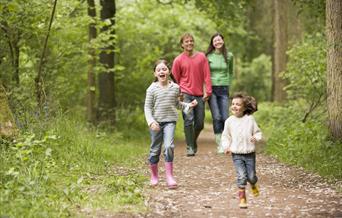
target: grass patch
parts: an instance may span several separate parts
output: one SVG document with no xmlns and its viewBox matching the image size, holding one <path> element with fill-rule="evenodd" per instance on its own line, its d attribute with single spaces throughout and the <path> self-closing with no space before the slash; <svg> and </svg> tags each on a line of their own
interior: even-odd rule
<svg viewBox="0 0 342 218">
<path fill-rule="evenodd" d="M 301 106 L 296 104 L 290 107 L 283 107 L 272 104 L 261 104 L 258 111 L 255 115 L 260 126 L 267 139 L 267 145 L 265 149 L 266 153 L 270 154 L 281 160 L 281 161 L 303 167 L 308 170 L 316 172 L 322 176 L 334 180 L 342 180 L 342 142 L 334 142 L 329 139 L 328 129 L 325 123 L 326 118 L 324 113 L 319 116 L 314 117 L 310 119 L 305 123 L 301 122 L 303 114 Z"/>
<path fill-rule="evenodd" d="M 148 149 L 140 129 L 119 131 L 109 131 L 90 128 L 83 122 L 73 116 L 61 116 L 46 123 L 46 129 L 40 131 L 38 136 L 34 131 L 28 131 L 14 142 L 1 141 L 0 154 L 1 163 L 0 174 L 0 216 L 17 217 L 54 217 L 79 216 L 84 213 L 95 214 L 100 211 L 114 213 L 126 210 L 132 205 L 132 211 L 144 211 L 142 191 L 146 178 L 138 173 L 130 171 L 139 167 L 144 163 L 144 156 L 147 156 Z M 123 173 L 116 169 L 122 169 L 127 173 Z"/>
</svg>

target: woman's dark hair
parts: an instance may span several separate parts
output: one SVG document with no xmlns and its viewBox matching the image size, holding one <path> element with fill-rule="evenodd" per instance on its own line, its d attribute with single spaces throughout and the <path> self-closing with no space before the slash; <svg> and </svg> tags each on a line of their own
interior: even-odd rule
<svg viewBox="0 0 342 218">
<path fill-rule="evenodd" d="M 243 114 L 245 115 L 246 114 L 250 115 L 257 111 L 258 110 L 257 106 L 257 102 L 255 98 L 251 96 L 249 96 L 241 92 L 238 92 L 233 95 L 232 99 L 237 98 L 238 98 L 242 99 L 244 106 L 245 109 Z"/>
<path fill-rule="evenodd" d="M 154 65 L 153 72 L 155 72 L 157 66 L 162 63 L 166 65 L 170 72 L 171 70 L 171 69 L 167 61 L 168 60 L 162 59 L 160 59 L 156 61 Z M 170 73 L 170 77 L 173 82 L 175 82 L 175 80 L 171 72 Z M 155 76 L 154 82 L 157 82 L 158 80 L 157 76 L 156 78 Z"/>
<path fill-rule="evenodd" d="M 223 35 L 219 33 L 216 33 L 211 37 L 210 42 L 206 53 L 206 57 L 207 56 L 215 50 L 215 48 L 213 44 L 213 41 L 215 37 L 220 36 L 224 42 L 224 38 Z M 223 55 L 226 63 L 228 64 L 228 51 L 226 47 L 225 48 L 225 43 L 224 43 L 221 49 L 221 52 Z"/>
</svg>

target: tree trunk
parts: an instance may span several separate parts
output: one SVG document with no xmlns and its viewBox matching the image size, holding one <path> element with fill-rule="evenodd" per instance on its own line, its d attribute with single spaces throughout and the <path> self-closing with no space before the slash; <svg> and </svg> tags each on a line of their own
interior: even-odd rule
<svg viewBox="0 0 342 218">
<path fill-rule="evenodd" d="M 108 123 L 114 124 L 115 118 L 115 106 L 114 83 L 114 44 L 102 48 L 100 54 L 100 63 L 105 67 L 105 71 L 101 72 L 98 79 L 99 81 L 99 109 L 100 121 L 110 122 Z M 115 0 L 101 0 L 100 2 L 102 7 L 101 10 L 101 21 L 109 20 L 111 21 L 109 25 L 104 26 L 101 31 L 111 35 L 110 40 L 113 40 L 114 36 L 114 31 L 107 31 L 114 26 L 114 19 L 116 10 L 115 5 Z"/>
<path fill-rule="evenodd" d="M 274 46 L 275 38 L 275 30 L 273 30 L 272 37 L 272 42 L 273 44 L 271 46 L 271 60 L 272 64 L 271 68 L 271 99 L 270 99 L 273 103 L 275 100 L 275 95 L 274 97 L 275 91 L 275 76 L 276 78 L 275 69 L 275 50 Z M 274 1 L 272 1 L 272 16 L 274 19 L 275 15 L 275 10 Z M 276 20 L 272 19 L 272 24 L 274 28 L 276 26 L 275 21 Z"/>
<path fill-rule="evenodd" d="M 341 71 L 342 67 L 342 0 L 326 0 L 326 22 L 327 44 L 328 47 L 327 56 L 327 104 L 329 124 L 329 129 L 333 139 L 338 140 L 342 140 L 342 75 Z"/>
<path fill-rule="evenodd" d="M 286 55 L 287 45 L 288 40 L 287 37 L 287 16 L 288 4 L 287 0 L 274 0 L 274 40 L 275 38 L 274 47 L 274 71 L 273 76 L 274 76 L 273 80 L 274 84 L 273 89 L 273 97 L 274 101 L 281 102 L 286 99 L 286 92 L 283 90 L 286 84 L 284 80 L 279 75 L 286 70 L 286 65 L 287 59 Z"/>
<path fill-rule="evenodd" d="M 1 83 L 0 86 L 0 138 L 3 137 L 9 137 L 13 136 L 17 133 L 17 129 L 14 121 L 12 113 L 8 104 L 6 93 L 4 88 Z"/>
<path fill-rule="evenodd" d="M 87 0 L 88 4 L 88 16 L 92 19 L 90 23 L 88 28 L 89 34 L 88 38 L 89 40 L 89 49 L 88 53 L 90 58 L 89 57 L 88 64 L 88 86 L 87 107 L 87 118 L 88 122 L 95 124 L 96 122 L 96 117 L 95 98 L 96 91 L 95 86 L 96 88 L 95 81 L 95 75 L 96 57 L 96 53 L 95 48 L 91 45 L 91 41 L 96 38 L 97 34 L 95 23 L 94 19 L 96 18 L 96 11 L 95 4 L 94 0 Z"/>
</svg>

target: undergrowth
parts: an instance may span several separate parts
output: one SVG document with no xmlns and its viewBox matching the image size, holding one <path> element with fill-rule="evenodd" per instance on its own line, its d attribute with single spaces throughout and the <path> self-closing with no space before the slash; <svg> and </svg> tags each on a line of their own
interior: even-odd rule
<svg viewBox="0 0 342 218">
<path fill-rule="evenodd" d="M 36 126 L 25 130 L 18 138 L 13 141 L 1 139 L 0 156 L 1 163 L 0 174 L 0 217 L 51 217 L 82 216 L 82 214 L 97 214 L 99 210 L 111 213 L 123 211 L 140 212 L 144 210 L 142 191 L 146 178 L 137 172 L 137 168 L 144 164 L 144 157 L 148 150 L 148 145 L 143 143 L 148 135 L 142 134 L 143 130 L 138 128 L 132 129 L 121 125 L 122 129 L 108 130 L 91 127 L 83 121 L 83 117 L 78 117 L 73 114 L 61 115 L 44 122 L 44 129 L 40 129 Z M 141 111 L 137 111 L 130 115 L 141 117 Z M 144 126 L 137 120 L 135 127 Z"/>
<path fill-rule="evenodd" d="M 281 160 L 281 161 L 303 167 L 310 171 L 316 172 L 326 178 L 334 180 L 342 180 L 342 142 L 335 142 L 330 139 L 326 123 L 326 116 L 324 111 L 316 110 L 314 114 L 304 123 L 301 121 L 303 117 L 302 109 L 300 104 L 293 104 L 287 107 L 274 105 L 275 104 L 260 104 L 258 113 L 255 113 L 256 119 L 267 139 L 267 144 L 265 149 L 266 153 L 270 154 Z"/>
</svg>

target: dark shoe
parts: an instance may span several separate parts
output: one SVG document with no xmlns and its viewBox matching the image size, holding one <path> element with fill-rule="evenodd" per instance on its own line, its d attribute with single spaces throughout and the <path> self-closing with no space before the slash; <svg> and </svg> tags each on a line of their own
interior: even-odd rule
<svg viewBox="0 0 342 218">
<path fill-rule="evenodd" d="M 188 157 L 195 156 L 195 154 L 193 153 L 187 153 L 186 156 Z"/>
<path fill-rule="evenodd" d="M 194 152 L 196 155 L 197 151 L 197 146 L 198 148 L 197 143 L 195 140 L 194 147 Z"/>
<path fill-rule="evenodd" d="M 186 126 L 188 127 L 184 127 L 184 131 L 187 147 L 187 156 L 194 156 L 194 155 L 196 152 L 194 132 L 193 126 Z"/>
</svg>

